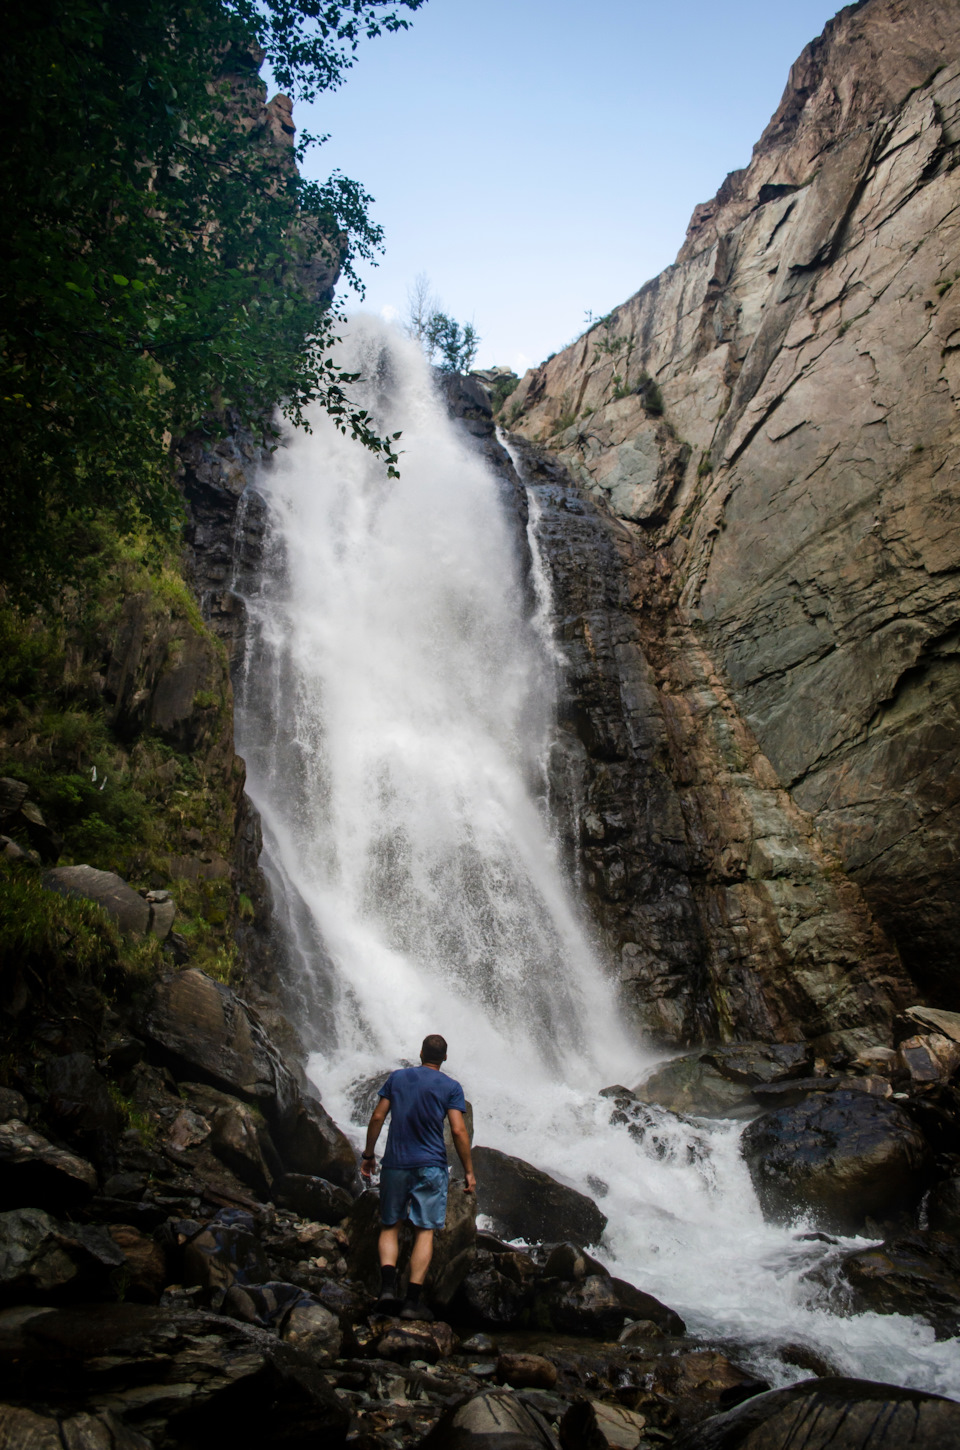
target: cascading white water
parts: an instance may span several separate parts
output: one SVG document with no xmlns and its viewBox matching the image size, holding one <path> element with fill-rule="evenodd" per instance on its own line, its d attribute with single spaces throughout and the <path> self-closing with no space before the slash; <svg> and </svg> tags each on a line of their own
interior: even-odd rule
<svg viewBox="0 0 960 1450">
<path fill-rule="evenodd" d="M 412 1057 L 426 1032 L 441 1031 L 451 1044 L 450 1068 L 475 1106 L 477 1141 L 515 1153 L 602 1198 L 609 1222 L 601 1249 L 619 1273 L 676 1307 L 694 1331 L 731 1341 L 776 1383 L 797 1378 L 773 1352 L 784 1341 L 811 1346 L 844 1372 L 960 1394 L 956 1342 L 938 1344 L 927 1325 L 897 1316 L 839 1317 L 818 1306 L 803 1273 L 843 1248 L 764 1222 L 738 1149 L 739 1127 L 720 1123 L 694 1129 L 663 1113 L 640 1135 L 610 1121 L 612 1104 L 597 1091 L 612 1082 L 636 1083 L 654 1059 L 627 1026 L 564 871 L 548 812 L 545 767 L 554 728 L 556 650 L 549 633 L 549 577 L 534 547 L 533 610 L 497 481 L 449 420 L 418 348 L 370 318 L 353 319 L 341 361 L 363 374 L 364 401 L 382 432 L 403 428 L 400 482 L 323 417 L 282 449 L 261 483 L 271 513 L 265 567 L 250 598 L 247 657 L 238 688 L 238 749 L 248 763 L 248 787 L 264 825 L 264 858 L 303 1002 L 305 1034 L 317 1045 L 310 1066 L 328 1109 L 345 1126 L 353 1119 L 356 1083 Z"/>
</svg>

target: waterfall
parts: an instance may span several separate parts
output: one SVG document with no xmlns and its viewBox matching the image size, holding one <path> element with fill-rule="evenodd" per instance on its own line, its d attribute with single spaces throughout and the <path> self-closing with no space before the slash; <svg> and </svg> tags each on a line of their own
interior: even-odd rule
<svg viewBox="0 0 960 1450">
<path fill-rule="evenodd" d="M 773 1351 L 786 1341 L 815 1348 L 843 1372 L 958 1393 L 955 1345 L 936 1344 L 929 1326 L 898 1316 L 837 1317 L 819 1304 L 807 1271 L 858 1241 L 804 1237 L 805 1226 L 766 1225 L 738 1150 L 739 1126 L 729 1123 L 690 1125 L 654 1109 L 634 1125 L 611 1122 L 612 1104 L 597 1093 L 610 1083 L 636 1084 L 655 1058 L 630 1028 L 565 868 L 545 779 L 554 736 L 557 650 L 549 628 L 549 576 L 536 544 L 536 497 L 531 508 L 533 570 L 526 581 L 497 480 L 450 420 L 417 346 L 370 318 L 353 319 L 339 360 L 362 375 L 363 402 L 381 433 L 403 429 L 400 481 L 323 416 L 280 450 L 260 481 L 270 519 L 261 577 L 249 591 L 246 657 L 237 684 L 238 749 L 248 764 L 248 789 L 264 823 L 264 854 L 316 1081 L 329 1112 L 359 1138 L 358 1085 L 416 1055 L 423 1035 L 440 1031 L 450 1042 L 449 1067 L 474 1105 L 476 1141 L 512 1152 L 599 1197 L 609 1221 L 600 1254 L 619 1273 L 678 1309 L 694 1332 L 726 1341 L 776 1384 L 798 1378 Z"/>
</svg>

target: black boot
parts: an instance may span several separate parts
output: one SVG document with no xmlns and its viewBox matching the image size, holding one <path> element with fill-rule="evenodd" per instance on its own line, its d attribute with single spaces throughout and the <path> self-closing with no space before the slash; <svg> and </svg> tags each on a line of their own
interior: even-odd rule
<svg viewBox="0 0 960 1450">
<path fill-rule="evenodd" d="M 423 1285 L 412 1282 L 408 1283 L 406 1299 L 400 1312 L 400 1317 L 405 1320 L 422 1321 L 432 1321 L 434 1316 L 430 1309 L 422 1302 L 421 1296 Z"/>
<path fill-rule="evenodd" d="M 395 1265 L 382 1265 L 381 1270 L 381 1287 L 376 1307 L 380 1312 L 393 1315 L 397 1313 L 400 1302 L 396 1293 L 397 1285 L 397 1271 Z"/>
</svg>

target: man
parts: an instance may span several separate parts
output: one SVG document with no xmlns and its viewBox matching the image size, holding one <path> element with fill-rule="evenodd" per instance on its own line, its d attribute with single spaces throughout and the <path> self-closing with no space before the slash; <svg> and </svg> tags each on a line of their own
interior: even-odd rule
<svg viewBox="0 0 960 1450">
<path fill-rule="evenodd" d="M 421 1302 L 423 1286 L 432 1256 L 434 1232 L 444 1226 L 448 1185 L 448 1166 L 443 1134 L 444 1118 L 449 1120 L 453 1141 L 465 1173 L 464 1192 L 473 1193 L 476 1185 L 469 1141 L 463 1115 L 466 1105 L 461 1085 L 440 1070 L 448 1052 L 445 1038 L 434 1033 L 423 1040 L 420 1067 L 394 1070 L 380 1090 L 379 1101 L 370 1118 L 361 1167 L 362 1177 L 371 1180 L 376 1161 L 375 1146 L 388 1112 L 391 1120 L 380 1180 L 380 1215 L 382 1227 L 379 1242 L 381 1280 L 380 1307 L 388 1312 L 396 1310 L 400 1220 L 408 1217 L 415 1230 L 406 1298 L 399 1316 L 410 1321 L 434 1317 Z"/>
</svg>

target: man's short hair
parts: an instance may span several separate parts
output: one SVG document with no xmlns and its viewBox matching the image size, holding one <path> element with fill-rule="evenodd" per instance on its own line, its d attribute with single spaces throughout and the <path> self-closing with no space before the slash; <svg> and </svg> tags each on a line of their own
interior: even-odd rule
<svg viewBox="0 0 960 1450">
<path fill-rule="evenodd" d="M 428 1063 L 441 1063 L 447 1058 L 447 1042 L 440 1034 L 430 1034 L 424 1038 L 421 1049 L 421 1061 Z"/>
</svg>

